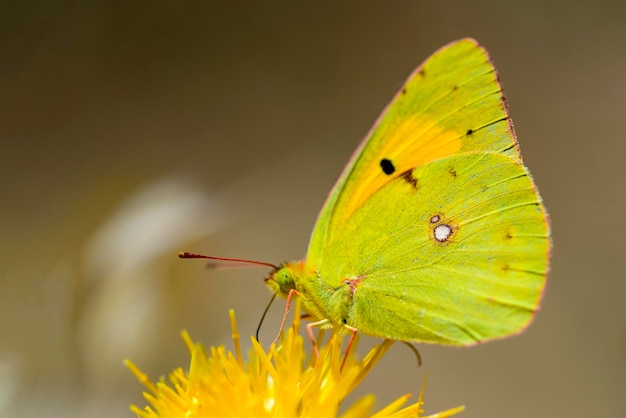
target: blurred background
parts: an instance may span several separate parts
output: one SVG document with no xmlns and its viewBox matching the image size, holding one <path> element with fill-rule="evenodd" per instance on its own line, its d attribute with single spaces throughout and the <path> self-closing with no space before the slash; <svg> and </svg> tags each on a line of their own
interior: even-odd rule
<svg viewBox="0 0 626 418">
<path fill-rule="evenodd" d="M 626 5 L 617 1 L 434 2 L 398 1 L 233 2 L 229 1 L 90 1 L 2 1 L 0 8 L 0 300 L 0 415 L 8 417 L 132 416 L 127 404 L 145 405 L 139 384 L 121 362 L 129 357 L 154 379 L 189 361 L 178 332 L 187 328 L 196 341 L 231 346 L 227 309 L 235 308 L 243 335 L 253 334 L 269 296 L 262 283 L 264 269 L 206 271 L 202 261 L 176 259 L 176 251 L 185 250 L 278 263 L 303 257 L 319 208 L 351 153 L 413 68 L 440 46 L 461 37 L 474 36 L 489 50 L 501 76 L 527 165 L 534 175 L 552 219 L 554 245 L 553 262 L 542 310 L 529 330 L 521 336 L 469 349 L 420 346 L 425 365 L 418 370 L 413 353 L 397 344 L 368 377 L 357 395 L 373 391 L 381 405 L 407 392 L 417 393 L 427 372 L 426 413 L 466 404 L 465 417 L 624 416 L 626 385 L 626 296 L 624 242 L 626 201 L 624 168 L 626 82 Z M 263 326 L 262 343 L 271 343 L 285 305 L 277 303 Z M 375 341 L 363 338 L 361 352 Z"/>
</svg>

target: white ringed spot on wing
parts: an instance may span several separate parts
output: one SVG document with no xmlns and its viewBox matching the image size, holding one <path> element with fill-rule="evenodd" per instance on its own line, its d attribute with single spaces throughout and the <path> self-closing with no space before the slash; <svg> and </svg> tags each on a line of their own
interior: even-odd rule
<svg viewBox="0 0 626 418">
<path fill-rule="evenodd" d="M 454 236 L 459 228 L 458 224 L 446 216 L 443 212 L 437 211 L 438 212 L 431 213 L 427 219 L 428 224 L 430 231 L 430 238 L 433 242 L 442 246 L 446 246 L 450 243 L 455 241 Z"/>
<path fill-rule="evenodd" d="M 439 242 L 443 242 L 447 241 L 450 236 L 451 236 L 453 231 L 451 226 L 450 226 L 446 224 L 440 224 L 435 227 L 433 231 L 434 238 Z"/>
</svg>

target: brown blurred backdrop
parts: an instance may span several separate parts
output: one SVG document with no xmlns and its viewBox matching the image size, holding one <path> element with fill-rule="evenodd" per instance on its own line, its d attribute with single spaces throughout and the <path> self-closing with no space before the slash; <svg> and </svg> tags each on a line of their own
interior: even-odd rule
<svg viewBox="0 0 626 418">
<path fill-rule="evenodd" d="M 227 308 L 236 308 L 242 334 L 252 334 L 269 296 L 262 285 L 263 270 L 206 271 L 201 262 L 177 260 L 175 252 L 183 250 L 277 262 L 303 257 L 318 209 L 353 149 L 412 69 L 439 46 L 463 36 L 474 36 L 490 51 L 502 78 L 524 154 L 551 215 L 554 240 L 553 264 L 542 311 L 525 335 L 470 349 L 420 347 L 426 366 L 416 369 L 412 352 L 397 344 L 366 381 L 360 393 L 375 392 L 381 404 L 407 392 L 417 393 L 426 372 L 429 377 L 425 400 L 428 413 L 465 403 L 465 417 L 623 416 L 625 409 L 626 297 L 624 244 L 626 120 L 626 15 L 622 1 L 527 1 L 523 2 L 315 1 L 304 2 L 158 1 L 2 1 L 0 8 L 0 255 L 0 415 L 8 417 L 130 416 L 129 402 L 144 405 L 139 384 L 120 363 L 128 356 L 154 378 L 188 362 L 188 355 L 177 333 L 184 328 L 205 344 L 230 344 Z M 263 342 L 270 343 L 283 309 L 278 303 L 264 325 Z"/>
</svg>

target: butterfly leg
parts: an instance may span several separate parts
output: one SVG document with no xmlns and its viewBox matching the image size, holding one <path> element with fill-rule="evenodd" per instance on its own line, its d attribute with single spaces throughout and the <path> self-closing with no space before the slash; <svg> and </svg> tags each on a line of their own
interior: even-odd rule
<svg viewBox="0 0 626 418">
<path fill-rule="evenodd" d="M 410 343 L 406 341 L 402 341 L 405 345 L 411 349 L 416 357 L 418 365 L 418 367 L 421 367 L 422 365 L 422 361 L 421 356 L 418 350 L 415 346 Z"/>
<path fill-rule="evenodd" d="M 277 344 L 278 341 L 283 331 L 284 326 L 286 322 L 287 316 L 289 312 L 290 308 L 291 300 L 294 295 L 298 295 L 299 297 L 300 293 L 295 289 L 291 289 L 288 294 L 288 295 L 286 299 L 286 305 L 284 314 L 281 323 L 277 337 L 275 339 L 272 344 Z"/>
<path fill-rule="evenodd" d="M 316 342 L 315 336 L 312 329 L 315 327 L 323 328 L 331 323 L 327 319 L 323 319 L 323 320 L 312 322 L 306 325 L 307 333 L 309 337 L 312 344 L 313 348 L 316 358 L 319 358 L 319 351 Z"/>
<path fill-rule="evenodd" d="M 327 319 L 318 321 L 307 324 L 306 328 L 316 356 L 316 358 L 319 358 L 319 351 L 315 339 L 313 332 L 313 327 L 318 327 L 322 328 L 329 325 L 331 322 Z M 356 337 L 358 330 L 355 328 L 344 324 L 344 328 L 352 334 L 349 341 L 344 353 L 344 357 L 342 362 L 341 369 L 343 369 L 352 345 Z"/>
<path fill-rule="evenodd" d="M 345 328 L 350 332 L 352 333 L 345 351 L 344 353 L 344 357 L 342 362 L 341 369 L 342 371 L 348 357 L 351 347 L 356 337 L 358 330 L 355 328 L 344 324 L 344 328 Z"/>
</svg>

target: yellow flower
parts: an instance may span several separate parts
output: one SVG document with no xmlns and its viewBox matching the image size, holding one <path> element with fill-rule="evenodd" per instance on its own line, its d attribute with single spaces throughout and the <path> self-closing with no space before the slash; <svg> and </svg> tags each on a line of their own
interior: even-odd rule
<svg viewBox="0 0 626 418">
<path fill-rule="evenodd" d="M 270 347 L 267 353 L 253 337 L 248 362 L 243 361 L 234 313 L 230 311 L 235 353 L 226 350 L 224 346 L 211 347 L 208 354 L 203 345 L 193 342 L 186 331 L 182 331 L 182 337 L 192 357 L 187 374 L 181 367 L 169 374 L 169 384 L 163 379 L 155 384 L 128 359 L 125 364 L 148 390 L 143 395 L 151 405 L 142 409 L 132 404 L 130 409 L 141 418 L 246 417 L 336 417 L 341 403 L 362 380 L 393 343 L 388 340 L 376 346 L 361 360 L 354 358 L 356 339 L 342 370 L 341 336 L 334 332 L 328 342 L 320 347 L 319 360 L 312 356 L 307 362 L 303 346 L 304 342 L 299 333 L 299 306 L 297 306 L 294 323 L 278 345 Z M 341 416 L 346 418 L 371 416 L 376 417 L 410 417 L 439 418 L 448 417 L 462 411 L 464 407 L 459 407 L 426 417 L 421 416 L 422 392 L 417 402 L 401 410 L 411 394 L 402 396 L 373 415 L 369 412 L 375 400 L 373 395 L 367 395 L 350 406 Z"/>
</svg>

